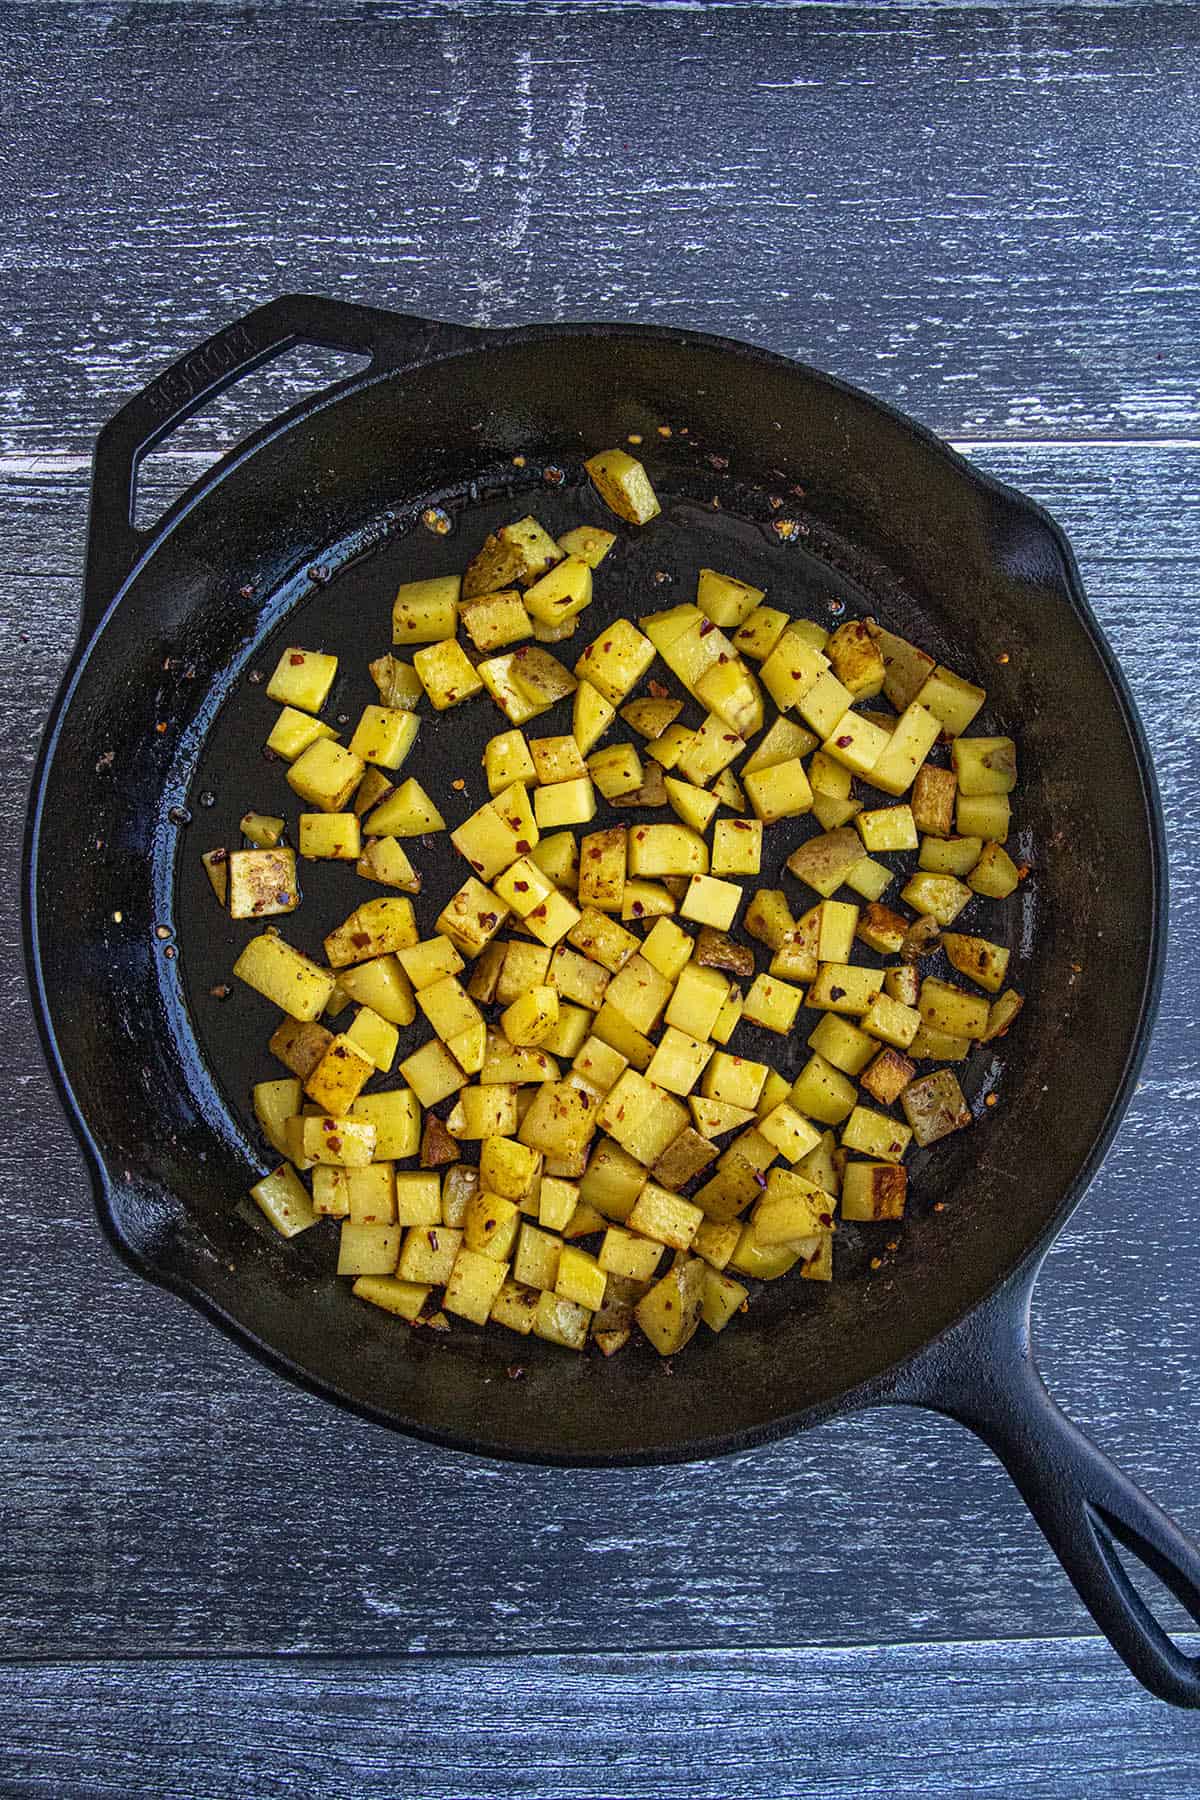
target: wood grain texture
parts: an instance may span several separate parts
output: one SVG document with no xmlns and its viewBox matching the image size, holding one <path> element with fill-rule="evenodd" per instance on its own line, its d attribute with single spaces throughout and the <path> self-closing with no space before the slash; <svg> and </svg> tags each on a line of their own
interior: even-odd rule
<svg viewBox="0 0 1200 1800">
<path fill-rule="evenodd" d="M 240 1800 L 248 1794 L 303 1800 L 351 1794 L 364 1800 L 458 1800 L 462 1795 L 550 1800 L 733 1800 L 819 1795 L 820 1800 L 978 1800 L 978 1796 L 1055 1796 L 1055 1800 L 1195 1800 L 1200 1720 L 1164 1709 L 1132 1687 L 1115 1692 L 1107 1646 L 1061 1640 L 856 1650 L 531 1657 L 518 1659 L 184 1662 L 48 1664 L 14 1670 L 0 1699 L 0 1727 L 7 1749 L 4 1792 L 15 1797 L 68 1794 L 81 1800 L 125 1800 L 128 1795 Z"/>
<path fill-rule="evenodd" d="M 405 1443 L 285 1386 L 180 1303 L 145 1286 L 116 1264 L 96 1228 L 79 1159 L 49 1095 L 21 988 L 11 879 L 0 904 L 0 1074 L 16 1097 L 17 1127 L 0 1140 L 10 1253 L 0 1265 L 0 1310 L 13 1324 L 0 1342 L 0 1625 L 8 1655 L 172 1652 L 589 1650 L 619 1639 L 624 1648 L 1048 1635 L 1087 1630 L 1086 1618 L 999 1469 L 973 1440 L 934 1418 L 897 1412 L 865 1416 L 723 1463 L 668 1471 L 566 1472 L 508 1469 Z M 976 449 L 980 463 L 1046 502 L 1072 534 L 1094 602 L 1135 686 L 1162 774 L 1179 908 L 1162 1019 L 1139 1094 L 1092 1194 L 1048 1260 L 1037 1307 L 1042 1360 L 1058 1396 L 1186 1526 L 1200 1528 L 1194 1478 L 1200 1399 L 1196 1359 L 1200 1250 L 1188 1210 L 1199 1146 L 1200 1047 L 1194 1025 L 1200 956 L 1188 906 L 1200 883 L 1200 744 L 1178 709 L 1182 677 L 1200 657 L 1200 544 L 1191 505 L 1200 450 L 1034 446 Z M 84 506 L 84 470 L 49 458 L 0 484 L 0 568 L 6 572 L 0 695 L 0 795 L 11 876 L 25 773 L 74 625 Z"/>
<path fill-rule="evenodd" d="M 1192 7 L 746 7 L 333 5 L 300 8 L 164 5 L 5 7 L 0 14 L 6 239 L 0 274 L 6 373 L 0 388 L 0 449 L 82 449 L 136 378 L 276 291 L 307 288 L 475 323 L 594 317 L 707 326 L 833 367 L 954 436 L 1195 436 L 1200 413 L 1193 371 L 1200 236 L 1194 125 L 1200 103 L 1200 13 Z"/>
</svg>

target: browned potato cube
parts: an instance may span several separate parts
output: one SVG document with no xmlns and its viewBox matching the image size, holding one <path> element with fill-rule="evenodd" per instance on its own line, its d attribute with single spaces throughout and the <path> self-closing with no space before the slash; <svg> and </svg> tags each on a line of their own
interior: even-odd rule
<svg viewBox="0 0 1200 1800">
<path fill-rule="evenodd" d="M 914 821 L 919 832 L 942 838 L 951 836 L 954 828 L 955 806 L 958 786 L 957 777 L 953 770 L 938 768 L 926 763 L 917 772 L 911 796 L 910 805 Z"/>
<path fill-rule="evenodd" d="M 903 1218 L 907 1188 L 907 1172 L 903 1167 L 887 1163 L 849 1162 L 843 1180 L 841 1207 L 843 1219 L 855 1222 L 873 1222 Z"/>
<path fill-rule="evenodd" d="M 927 1145 L 971 1124 L 972 1116 L 957 1078 L 950 1069 L 941 1069 L 908 1084 L 899 1098 L 918 1145 Z"/>
<path fill-rule="evenodd" d="M 286 1017 L 276 1029 L 268 1043 L 269 1051 L 302 1080 L 306 1080 L 319 1063 L 333 1041 L 333 1033 L 315 1021 L 301 1022 Z"/>
<path fill-rule="evenodd" d="M 243 919 L 283 914 L 293 912 L 301 902 L 297 884 L 294 851 L 286 848 L 235 850 L 228 856 L 230 913 L 234 919 Z"/>
<path fill-rule="evenodd" d="M 883 1049 L 860 1076 L 861 1085 L 881 1104 L 891 1106 L 916 1075 L 916 1065 L 896 1049 L 890 1046 Z"/>
</svg>

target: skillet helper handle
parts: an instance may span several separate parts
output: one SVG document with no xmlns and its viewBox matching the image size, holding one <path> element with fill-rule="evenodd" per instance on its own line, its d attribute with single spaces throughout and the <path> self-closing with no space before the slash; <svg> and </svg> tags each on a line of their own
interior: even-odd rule
<svg viewBox="0 0 1200 1800">
<path fill-rule="evenodd" d="M 1200 1628 L 1200 1548 L 1062 1412 L 1046 1388 L 1036 1366 L 1030 1342 L 1029 1309 L 1037 1268 L 1006 1288 L 952 1336 L 917 1373 L 912 1391 L 895 1396 L 930 1407 L 969 1427 L 996 1453 L 1013 1479 L 1092 1617 L 1137 1679 L 1158 1698 L 1183 1707 L 1200 1708 L 1200 1658 L 1188 1654 L 1172 1640 L 1141 1597 L 1117 1554 L 1117 1544 L 1159 1578 Z"/>
<path fill-rule="evenodd" d="M 138 465 L 147 452 L 213 398 L 275 358 L 302 344 L 371 356 L 370 368 L 352 379 L 368 379 L 381 369 L 416 364 L 473 336 L 469 329 L 311 295 L 284 295 L 257 308 L 189 352 L 123 406 L 101 431 L 94 453 L 81 632 L 88 637 L 156 534 L 135 527 L 133 512 Z"/>
</svg>

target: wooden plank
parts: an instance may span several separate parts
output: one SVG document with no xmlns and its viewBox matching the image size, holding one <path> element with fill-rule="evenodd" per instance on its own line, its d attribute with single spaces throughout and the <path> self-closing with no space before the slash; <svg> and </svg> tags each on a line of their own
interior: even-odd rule
<svg viewBox="0 0 1200 1800">
<path fill-rule="evenodd" d="M 0 304 L 10 324 L 0 412 L 0 449 L 84 448 L 130 387 L 251 305 L 280 289 L 318 290 L 477 324 L 588 317 L 648 320 L 729 332 L 832 367 L 949 432 L 982 436 L 1196 435 L 1200 408 L 1191 374 L 1200 255 L 1200 183 L 1192 141 L 1200 97 L 1200 14 L 1179 6 L 788 7 L 746 8 L 336 6 L 274 9 L 119 5 L 99 9 L 25 5 L 0 12 L 9 199 Z"/>
<path fill-rule="evenodd" d="M 0 1630 L 7 1655 L 222 1651 L 587 1650 L 611 1643 L 647 1647 L 1048 1635 L 1086 1630 L 1085 1617 L 999 1469 L 971 1439 L 933 1418 L 897 1413 L 864 1416 L 724 1463 L 664 1471 L 568 1473 L 500 1467 L 406 1443 L 346 1417 L 270 1375 L 179 1302 L 145 1286 L 117 1265 L 97 1232 L 79 1159 L 47 1089 L 22 991 L 14 900 L 16 847 L 31 752 L 73 630 L 84 505 L 84 470 L 78 462 L 0 481 L 0 558 L 7 653 L 0 667 L 0 803 L 6 896 L 0 907 L 0 1072 L 11 1113 L 0 1147 L 9 1246 L 0 1274 Z M 1200 1244 L 1187 1208 L 1200 1146 L 1200 1050 L 1193 1025 L 1200 953 L 1190 914 L 1200 883 L 1200 747 L 1181 707 L 1200 653 L 1194 449 L 1041 446 L 977 450 L 981 462 L 1049 504 L 1072 532 L 1097 609 L 1133 680 L 1162 769 L 1178 901 L 1162 1022 L 1139 1095 L 1088 1202 L 1051 1256 L 1038 1300 L 1040 1357 L 1058 1394 L 1185 1524 L 1200 1530 L 1194 1475 L 1200 1380 L 1194 1352 L 1200 1304 Z"/>
<path fill-rule="evenodd" d="M 1139 1691 L 1095 1639 L 874 1648 L 469 1659 L 302 1660 L 43 1664 L 9 1669 L 0 1696 L 0 1729 L 6 1745 L 5 1794 L 15 1797 L 67 1792 L 81 1800 L 126 1800 L 128 1794 L 305 1800 L 350 1793 L 368 1799 L 538 1796 L 538 1800 L 777 1800 L 803 1795 L 829 1800 L 976 1800 L 980 1794 L 1050 1796 L 1062 1800 L 1194 1800 L 1198 1731 L 1195 1715 L 1173 1712 Z"/>
</svg>

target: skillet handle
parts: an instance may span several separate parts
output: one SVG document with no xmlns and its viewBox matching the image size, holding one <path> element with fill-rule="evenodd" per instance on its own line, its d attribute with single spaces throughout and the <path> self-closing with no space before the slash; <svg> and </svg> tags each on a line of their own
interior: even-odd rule
<svg viewBox="0 0 1200 1800">
<path fill-rule="evenodd" d="M 1030 1340 L 1030 1303 L 1038 1265 L 1008 1285 L 983 1308 L 918 1360 L 893 1397 L 938 1411 L 969 1427 L 998 1454 L 1094 1619 L 1137 1679 L 1157 1697 L 1182 1707 L 1200 1707 L 1200 1659 L 1186 1654 L 1168 1635 L 1139 1594 L 1117 1555 L 1117 1544 L 1160 1579 L 1200 1627 L 1200 1548 L 1061 1411 L 1047 1390 L 1036 1367 Z"/>
<path fill-rule="evenodd" d="M 136 478 L 141 459 L 200 407 L 277 356 L 303 344 L 370 355 L 370 367 L 350 379 L 359 383 L 387 368 L 413 365 L 472 340 L 471 329 L 310 295 L 284 295 L 257 308 L 190 351 L 121 408 L 100 433 L 94 452 L 81 629 L 82 638 L 87 639 L 155 536 L 132 523 Z"/>
</svg>

